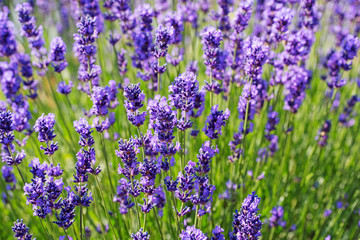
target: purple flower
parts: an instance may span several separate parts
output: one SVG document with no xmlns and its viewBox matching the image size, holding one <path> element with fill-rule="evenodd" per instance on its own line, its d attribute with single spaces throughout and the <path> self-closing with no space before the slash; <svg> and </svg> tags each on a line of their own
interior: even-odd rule
<svg viewBox="0 0 360 240">
<path fill-rule="evenodd" d="M 18 12 L 18 19 L 21 24 L 22 29 L 21 34 L 27 38 L 29 43 L 32 50 L 31 55 L 33 55 L 35 59 L 32 64 L 38 68 L 39 68 L 39 75 L 44 76 L 47 69 L 49 63 L 46 48 L 44 47 L 45 43 L 43 36 L 43 27 L 41 26 L 37 27 L 35 18 L 32 14 L 33 10 L 29 3 L 25 2 L 26 3 L 17 4 L 14 10 Z"/>
<path fill-rule="evenodd" d="M 69 85 L 68 83 L 67 85 L 65 81 L 60 81 L 62 82 L 59 82 L 57 90 L 58 92 L 64 95 L 67 95 L 71 93 L 73 85 L 72 81 L 69 81 Z"/>
<path fill-rule="evenodd" d="M 162 57 L 166 56 L 169 45 L 173 42 L 174 28 L 172 27 L 163 27 L 163 25 L 159 25 L 156 30 L 155 35 L 155 45 L 156 47 L 153 53 L 154 57 L 158 59 Z"/>
<path fill-rule="evenodd" d="M 8 146 L 13 142 L 14 138 L 13 132 L 14 128 L 13 117 L 11 112 L 10 111 L 2 110 L 0 108 L 0 143 L 4 144 L 4 145 Z"/>
<path fill-rule="evenodd" d="M 37 119 L 34 126 L 34 130 L 38 133 L 38 139 L 40 142 L 44 142 L 46 143 L 46 147 L 40 146 L 41 149 L 44 150 L 44 154 L 52 156 L 58 149 L 57 141 L 56 143 L 52 142 L 52 140 L 57 136 L 54 134 L 55 116 L 53 113 L 49 113 L 48 115 L 41 114 L 43 115 Z"/>
<path fill-rule="evenodd" d="M 66 61 L 65 57 L 66 51 L 66 46 L 61 37 L 57 37 L 53 39 L 50 45 L 50 59 L 51 63 L 54 68 L 54 71 L 60 73 L 65 69 L 68 64 Z"/>
<path fill-rule="evenodd" d="M 219 137 L 219 134 L 222 135 L 222 133 L 221 129 L 226 123 L 230 115 L 230 112 L 227 108 L 224 113 L 222 110 L 218 112 L 218 105 L 214 105 L 211 110 L 211 114 L 207 117 L 206 121 L 205 126 L 203 130 L 207 136 L 211 139 L 215 139 Z"/>
<path fill-rule="evenodd" d="M 124 95 L 126 98 L 124 105 L 126 107 L 127 111 L 127 115 L 130 122 L 134 125 L 138 127 L 142 125 L 145 120 L 145 116 L 148 114 L 145 112 L 140 112 L 139 110 L 142 106 L 143 108 L 143 103 L 145 99 L 145 95 L 141 89 L 140 88 L 140 83 L 136 84 L 137 85 L 132 84 L 124 87 Z"/>
<path fill-rule="evenodd" d="M 269 223 L 270 227 L 274 227 L 281 226 L 283 228 L 285 228 L 286 224 L 286 221 L 283 220 L 284 210 L 281 206 L 276 206 L 278 207 L 274 207 L 271 211 L 272 216 L 269 219 Z"/>
<path fill-rule="evenodd" d="M 105 88 L 101 87 L 95 87 L 93 88 L 93 92 L 91 95 L 91 99 L 93 103 L 93 105 L 92 110 L 93 114 L 100 116 L 104 116 L 108 114 L 108 109 L 110 104 L 110 100 L 108 91 Z"/>
<path fill-rule="evenodd" d="M 183 230 L 179 237 L 180 237 L 181 240 L 190 240 L 194 239 L 199 240 L 207 240 L 207 238 L 206 236 L 201 230 L 197 229 L 193 226 L 187 226 L 185 230 Z"/>
<path fill-rule="evenodd" d="M 212 235 L 211 240 L 225 240 L 224 235 L 222 233 L 224 232 L 224 228 L 223 230 L 220 226 L 216 226 L 214 230 L 212 231 L 213 237 Z"/>
<path fill-rule="evenodd" d="M 201 175 L 204 174 L 208 173 L 210 170 L 210 166 L 211 160 L 215 155 L 215 154 L 219 153 L 219 148 L 218 150 L 217 146 L 214 147 L 210 145 L 210 141 L 206 141 L 202 146 L 199 151 L 199 154 L 197 154 L 198 164 L 198 168 L 197 170 Z"/>
<path fill-rule="evenodd" d="M 237 34 L 239 34 L 244 31 L 247 26 L 249 21 L 251 17 L 252 11 L 253 0 L 244 0 L 246 1 L 242 1 L 239 5 L 239 7 L 235 13 L 235 15 L 233 23 L 233 27 Z"/>
<path fill-rule="evenodd" d="M 331 129 L 331 122 L 330 120 L 326 120 L 324 124 L 321 129 L 320 129 L 318 134 L 316 138 L 317 141 L 318 139 L 318 145 L 321 147 L 325 147 L 327 144 L 327 140 L 329 136 L 328 136 Z"/>
<path fill-rule="evenodd" d="M 343 48 L 342 53 L 342 57 L 346 60 L 351 60 L 356 57 L 358 50 L 360 47 L 360 42 L 358 38 L 359 37 L 354 37 L 353 35 L 349 34 L 342 42 L 342 44 L 341 44 Z"/>
<path fill-rule="evenodd" d="M 129 194 L 129 189 L 131 189 L 131 182 L 124 178 L 122 178 L 119 180 L 119 184 L 117 187 L 117 192 L 113 199 L 114 202 L 118 202 L 120 204 L 119 209 L 120 214 L 126 214 L 130 208 L 134 206 L 134 204 L 131 200 L 131 198 Z"/>
<path fill-rule="evenodd" d="M 281 11 L 276 11 L 275 16 L 273 20 L 274 22 L 272 26 L 270 37 L 272 37 L 275 41 L 279 42 L 283 40 L 286 40 L 288 29 L 291 23 L 293 17 L 293 13 L 291 9 L 285 7 L 280 10 Z"/>
<path fill-rule="evenodd" d="M 245 41 L 244 45 L 245 55 L 245 60 L 244 70 L 247 75 L 251 78 L 253 79 L 257 79 L 261 77 L 262 72 L 262 68 L 266 61 L 268 57 L 269 53 L 269 49 L 259 38 L 255 37 L 251 38 L 249 38 Z"/>
<path fill-rule="evenodd" d="M 47 173 L 48 169 L 48 165 L 45 163 L 41 164 L 38 158 L 34 158 L 29 165 L 30 169 L 31 167 L 30 171 L 33 175 L 33 178 L 37 178 L 35 177 L 41 178 L 44 183 Z"/>
<path fill-rule="evenodd" d="M 125 58 L 126 50 L 122 49 L 117 53 L 117 62 L 119 73 L 120 73 L 122 77 L 123 76 L 126 74 L 127 70 L 127 62 L 128 64 L 126 57 Z"/>
<path fill-rule="evenodd" d="M 94 140 L 93 136 L 91 135 L 93 131 L 90 126 L 86 119 L 82 118 L 81 117 L 78 121 L 74 121 L 74 123 L 73 124 L 76 131 L 77 132 L 78 132 L 80 136 L 79 145 L 83 147 L 89 146 L 90 147 L 95 143 Z"/>
<path fill-rule="evenodd" d="M 180 109 L 182 111 L 187 112 L 191 110 L 195 107 L 195 102 L 199 89 L 199 84 L 196 78 L 196 75 L 192 72 L 186 72 L 176 77 L 174 82 L 169 86 L 170 98 L 172 102 L 176 109 Z"/>
<path fill-rule="evenodd" d="M 60 201 L 61 209 L 60 213 L 55 213 L 57 221 L 52 221 L 60 227 L 66 229 L 67 229 L 71 226 L 74 221 L 75 215 L 75 206 L 72 200 L 74 200 L 71 198 L 75 195 L 74 194 L 73 192 L 69 192 L 67 198 L 63 199 Z"/>
<path fill-rule="evenodd" d="M 183 21 L 182 16 L 178 13 L 174 12 L 171 12 L 167 13 L 164 19 L 164 24 L 168 27 L 173 29 L 173 37 L 172 42 L 173 44 L 177 44 L 181 43 L 182 39 L 182 33 L 184 30 Z"/>
<path fill-rule="evenodd" d="M 204 56 L 203 54 L 204 62 L 204 64 L 211 69 L 214 69 L 219 67 L 219 63 L 221 62 L 221 50 L 219 49 L 220 45 L 223 40 L 223 36 L 221 31 L 216 29 L 213 27 L 205 27 L 202 31 L 200 35 L 201 37 L 201 42 L 203 45 Z"/>
<path fill-rule="evenodd" d="M 140 30 L 143 31 L 152 31 L 153 27 L 152 26 L 152 19 L 154 16 L 154 12 L 152 8 L 149 4 L 146 3 L 139 6 L 136 10 L 136 15 L 140 17 Z"/>
<path fill-rule="evenodd" d="M 10 21 L 8 19 L 9 10 L 7 7 L 3 7 L 1 12 L 0 25 L 0 31 L 1 35 L 0 40 L 0 56 L 5 56 L 9 57 L 16 53 L 17 49 L 17 45 L 14 33 L 14 24 Z"/>
<path fill-rule="evenodd" d="M 89 16 L 91 15 L 86 15 L 86 17 L 82 17 L 80 21 L 76 25 L 78 29 L 78 34 L 74 34 L 74 39 L 76 43 L 74 46 L 75 55 L 79 58 L 80 64 L 78 72 L 78 79 L 82 82 L 87 82 L 91 81 L 94 86 L 98 85 L 99 77 L 101 70 L 99 66 L 95 65 L 95 61 L 96 47 L 94 43 L 98 36 L 98 33 L 96 29 L 96 19 Z"/>
<path fill-rule="evenodd" d="M 136 154 L 138 153 L 138 149 L 133 139 L 131 139 L 128 141 L 121 139 L 118 142 L 119 146 L 119 150 L 115 151 L 116 155 L 122 160 L 124 167 L 121 167 L 120 163 L 119 166 L 118 173 L 123 175 L 130 180 L 130 179 L 139 174 L 139 170 L 138 166 L 139 162 L 137 160 Z"/>
<path fill-rule="evenodd" d="M 141 227 L 140 230 L 136 233 L 135 234 L 133 233 L 131 234 L 131 238 L 134 240 L 149 240 L 150 238 L 150 234 L 149 236 L 148 232 L 143 232 L 143 230 Z"/>
<path fill-rule="evenodd" d="M 260 198 L 257 197 L 254 192 L 250 194 L 245 198 L 240 211 L 236 210 L 234 214 L 233 225 L 233 232 L 230 233 L 230 240 L 243 239 L 258 239 L 261 235 L 260 231 L 263 224 L 260 219 L 260 215 L 258 215 L 258 206 L 260 202 Z"/>
<path fill-rule="evenodd" d="M 326 209 L 324 212 L 323 216 L 326 217 L 330 216 L 332 212 L 332 210 L 330 209 Z"/>
<path fill-rule="evenodd" d="M 34 126 L 34 130 L 38 133 L 38 140 L 41 142 L 45 142 L 52 141 L 56 136 L 54 133 L 54 128 L 53 130 L 55 123 L 55 116 L 53 113 L 49 113 L 48 115 L 41 114 L 43 115 L 37 119 Z"/>
<path fill-rule="evenodd" d="M 15 237 L 20 240 L 31 240 L 32 238 L 32 234 L 29 234 L 29 228 L 24 224 L 22 219 L 20 220 L 18 219 L 15 223 L 14 221 L 14 226 L 12 228 Z"/>
</svg>

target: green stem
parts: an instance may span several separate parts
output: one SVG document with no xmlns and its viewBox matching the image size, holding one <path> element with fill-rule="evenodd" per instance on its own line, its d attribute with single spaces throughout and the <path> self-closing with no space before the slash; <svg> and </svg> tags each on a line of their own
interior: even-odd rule
<svg viewBox="0 0 360 240">
<path fill-rule="evenodd" d="M 141 221 L 140 218 L 138 202 L 136 197 L 134 197 L 135 205 L 137 206 L 135 206 L 137 214 L 138 221 L 139 227 L 140 229 L 141 225 Z M 133 180 L 132 176 L 130 176 L 132 188 L 134 191 L 134 187 Z"/>
<path fill-rule="evenodd" d="M 157 225 L 160 233 L 161 237 L 162 240 L 164 239 L 163 236 L 161 225 L 160 225 L 157 212 L 156 210 L 156 206 L 154 209 L 154 213 Z"/>
<path fill-rule="evenodd" d="M 112 192 L 112 194 L 115 194 L 114 186 L 113 185 L 110 174 L 110 169 L 108 160 L 106 152 L 105 141 L 103 136 L 100 132 L 101 140 L 101 142 L 103 154 L 106 162 L 106 165 L 107 173 L 110 184 Z"/>
<path fill-rule="evenodd" d="M 116 239 L 118 239 L 117 235 L 111 221 L 110 222 L 110 217 L 108 211 L 107 212 L 107 207 L 105 202 L 102 189 L 98 179 L 97 175 L 95 175 L 95 179 L 99 188 L 100 193 L 101 197 L 104 207 L 105 214 L 112 230 L 114 235 L 115 235 Z"/>
</svg>

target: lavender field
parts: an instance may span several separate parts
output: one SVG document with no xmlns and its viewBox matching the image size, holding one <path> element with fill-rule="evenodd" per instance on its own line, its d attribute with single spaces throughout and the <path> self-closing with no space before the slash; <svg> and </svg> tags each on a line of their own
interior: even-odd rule
<svg viewBox="0 0 360 240">
<path fill-rule="evenodd" d="M 331 239 L 360 239 L 360 73 L 359 51 L 360 45 L 360 0 L 170 0 L 0 0 L 0 142 L 1 150 L 0 175 L 1 211 L 0 239 L 84 240 L 89 239 L 180 240 Z"/>
</svg>

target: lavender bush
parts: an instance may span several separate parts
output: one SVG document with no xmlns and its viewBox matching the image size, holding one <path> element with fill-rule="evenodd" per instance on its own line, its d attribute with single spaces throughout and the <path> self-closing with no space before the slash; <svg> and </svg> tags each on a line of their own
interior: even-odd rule
<svg viewBox="0 0 360 240">
<path fill-rule="evenodd" d="M 0 228 L 0 239 L 131 239 L 138 240 L 159 239 L 163 240 L 328 239 L 358 239 L 360 235 L 360 194 L 357 184 L 360 180 L 359 150 L 360 132 L 360 83 L 358 54 L 360 46 L 360 2 L 355 0 L 336 1 L 332 0 L 258 0 L 183 0 L 179 1 L 161 0 L 148 1 L 112 0 L 0 0 L 0 144 L 1 148 L 0 209 L 3 222 Z"/>
</svg>

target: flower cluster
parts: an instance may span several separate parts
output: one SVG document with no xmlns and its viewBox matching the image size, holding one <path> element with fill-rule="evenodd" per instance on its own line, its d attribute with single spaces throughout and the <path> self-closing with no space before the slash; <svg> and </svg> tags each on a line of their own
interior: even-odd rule
<svg viewBox="0 0 360 240">
<path fill-rule="evenodd" d="M 80 62 L 80 66 L 78 72 L 78 79 L 82 82 L 91 82 L 92 85 L 97 86 L 99 83 L 99 77 L 101 73 L 101 68 L 97 65 L 95 65 L 95 61 L 97 49 L 94 43 L 98 36 L 98 32 L 96 28 L 97 26 L 96 19 L 89 16 L 91 15 L 86 15 L 86 17 L 82 17 L 79 23 L 77 23 L 78 33 L 74 35 L 74 39 L 76 43 L 74 47 L 75 52 L 77 57 L 78 57 Z"/>
<path fill-rule="evenodd" d="M 134 125 L 138 127 L 144 124 L 145 118 L 147 114 L 146 111 L 142 112 L 138 111 L 143 105 L 143 103 L 145 99 L 145 95 L 141 89 L 140 88 L 140 83 L 138 84 L 132 84 L 124 87 L 124 96 L 128 99 L 124 101 L 124 106 L 126 107 L 128 120 Z"/>
<path fill-rule="evenodd" d="M 14 8 L 18 13 L 18 19 L 21 24 L 22 29 L 21 34 L 28 39 L 31 49 L 31 54 L 34 58 L 33 65 L 39 69 L 38 73 L 40 76 L 44 76 L 46 72 L 49 62 L 47 54 L 47 50 L 44 45 L 45 45 L 45 41 L 43 35 L 43 26 L 36 26 L 36 21 L 34 16 L 32 16 L 33 8 L 29 3 L 25 2 L 26 3 L 19 4 Z"/>
<path fill-rule="evenodd" d="M 56 141 L 55 144 L 52 140 L 57 136 L 54 132 L 55 119 L 55 115 L 53 113 L 49 113 L 48 115 L 41 114 L 43 115 L 37 119 L 34 126 L 34 130 L 38 133 L 38 139 L 40 142 L 44 142 L 46 143 L 46 147 L 42 146 L 39 147 L 43 150 L 44 150 L 44 154 L 51 156 L 52 155 L 58 150 L 58 145 Z"/>
<path fill-rule="evenodd" d="M 221 130 L 223 126 L 225 126 L 228 119 L 230 115 L 230 112 L 227 108 L 224 113 L 222 110 L 218 110 L 218 105 L 216 105 L 211 108 L 211 112 L 209 116 L 207 117 L 206 121 L 205 126 L 203 129 L 204 133 L 211 139 L 216 139 L 220 137 L 218 136 L 223 134 Z"/>
<path fill-rule="evenodd" d="M 14 223 L 14 227 L 13 225 L 12 229 L 14 233 L 14 237 L 15 237 L 20 240 L 24 239 L 27 240 L 31 240 L 33 235 L 29 233 L 29 228 L 24 224 L 22 218 L 20 221 L 19 219 L 15 222 Z"/>
<path fill-rule="evenodd" d="M 260 202 L 260 198 L 257 197 L 254 192 L 250 194 L 245 198 L 240 211 L 236 210 L 234 214 L 233 225 L 233 232 L 231 232 L 230 237 L 231 240 L 242 239 L 258 239 L 261 235 L 260 231 L 262 227 L 262 223 L 260 219 L 260 214 L 258 217 L 258 206 Z"/>
</svg>

